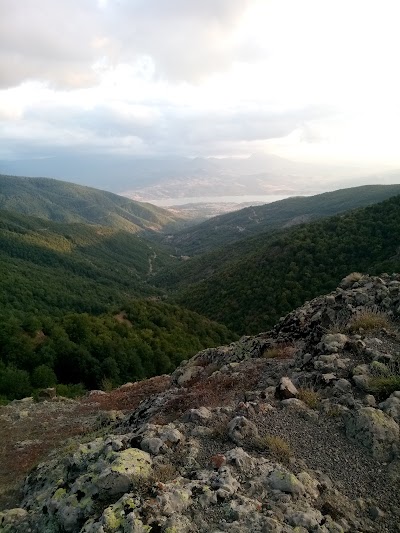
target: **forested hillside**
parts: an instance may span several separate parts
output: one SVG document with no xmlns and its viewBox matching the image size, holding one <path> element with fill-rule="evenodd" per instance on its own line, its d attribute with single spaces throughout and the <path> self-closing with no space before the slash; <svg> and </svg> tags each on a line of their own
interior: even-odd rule
<svg viewBox="0 0 400 533">
<path fill-rule="evenodd" d="M 44 178 L 35 178 L 8 176 L 0 175 L 0 209 L 12 211 L 49 220 L 70 223 L 83 223 L 107 226 L 135 233 L 145 230 L 151 230 L 158 231 L 164 229 L 172 230 L 183 223 L 182 219 L 165 210 L 150 204 L 138 202 L 129 199 L 112 193 L 59 180 Z"/>
<path fill-rule="evenodd" d="M 260 206 L 249 207 L 230 213 L 218 216 L 190 228 L 178 232 L 168 237 L 168 244 L 173 245 L 180 254 L 192 256 L 207 252 L 240 240 L 263 233 L 311 221 L 320 218 L 330 216 L 353 209 L 377 203 L 400 193 L 400 185 L 367 185 L 330 192 L 308 197 L 293 197 Z"/>
<path fill-rule="evenodd" d="M 226 325 L 236 332 L 249 334 L 267 330 L 283 315 L 309 299 L 330 290 L 349 272 L 356 271 L 375 273 L 398 271 L 400 267 L 400 195 L 376 205 L 283 231 L 273 236 L 268 234 L 243 241 L 213 254 L 205 255 L 197 261 L 189 261 L 168 276 L 161 277 L 170 287 L 177 286 L 181 289 L 175 296 L 178 302 Z M 203 280 L 193 284 L 193 279 L 200 276 L 199 260 L 205 265 Z M 223 260 L 223 268 L 218 267 L 218 257 Z M 191 273 L 192 263 L 195 269 Z"/>
<path fill-rule="evenodd" d="M 226 343 L 237 338 L 226 327 L 216 324 L 197 314 L 166 303 L 146 300 L 132 300 L 123 309 L 98 316 L 74 313 L 68 314 L 55 318 L 51 315 L 26 313 L 17 317 L 9 313 L 0 312 L 0 400 L 18 398 L 30 395 L 37 388 L 52 386 L 58 383 L 71 385 L 59 388 L 61 393 L 83 392 L 84 387 L 90 389 L 111 387 L 172 371 L 180 362 L 203 348 Z"/>
<path fill-rule="evenodd" d="M 111 304 L 119 304 L 133 297 L 159 294 L 147 281 L 149 274 L 172 261 L 168 253 L 158 246 L 138 236 L 122 231 L 100 226 L 77 224 L 62 224 L 0 210 L 0 304 L 3 310 L 30 312 L 44 311 L 58 314 L 70 311 L 99 313 L 107 310 Z"/>
</svg>

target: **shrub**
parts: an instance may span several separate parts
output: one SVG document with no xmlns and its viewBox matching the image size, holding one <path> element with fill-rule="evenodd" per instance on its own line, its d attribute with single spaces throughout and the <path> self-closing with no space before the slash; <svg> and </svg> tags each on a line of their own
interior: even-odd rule
<svg viewBox="0 0 400 533">
<path fill-rule="evenodd" d="M 11 366 L 0 365 L 0 394 L 9 399 L 20 399 L 29 396 L 32 390 L 28 372 L 16 368 Z"/>
<path fill-rule="evenodd" d="M 380 311 L 368 310 L 364 310 L 356 315 L 350 323 L 349 326 L 349 332 L 356 332 L 360 330 L 369 331 L 374 331 L 379 330 L 384 328 L 386 329 L 390 328 L 391 324 L 387 314 Z"/>
<path fill-rule="evenodd" d="M 287 463 L 293 454 L 292 450 L 289 444 L 282 438 L 278 436 L 271 435 L 267 435 L 263 437 L 259 436 L 255 438 L 253 442 L 253 446 L 260 451 L 268 450 L 275 458 L 281 462 Z"/>
<path fill-rule="evenodd" d="M 61 396 L 69 398 L 75 398 L 83 396 L 86 392 L 86 390 L 83 384 L 79 383 L 80 384 L 58 384 L 56 387 L 56 391 L 58 396 Z"/>
<path fill-rule="evenodd" d="M 268 359 L 287 359 L 293 357 L 295 352 L 295 346 L 288 344 L 281 344 L 268 348 L 263 352 L 262 357 Z"/>
<path fill-rule="evenodd" d="M 310 387 L 303 387 L 298 389 L 298 399 L 299 399 L 305 403 L 308 407 L 312 409 L 316 409 L 319 405 L 320 399 L 319 393 L 312 388 Z"/>
<path fill-rule="evenodd" d="M 370 392 L 380 399 L 385 399 L 391 395 L 394 391 L 400 390 L 400 357 L 395 360 L 387 364 L 380 363 L 375 361 L 371 365 L 372 376 L 369 378 L 368 385 Z"/>
<path fill-rule="evenodd" d="M 41 365 L 36 367 L 33 372 L 31 378 L 32 383 L 33 387 L 38 388 L 45 388 L 50 387 L 55 385 L 57 381 L 56 375 L 52 369 L 46 365 Z"/>
</svg>

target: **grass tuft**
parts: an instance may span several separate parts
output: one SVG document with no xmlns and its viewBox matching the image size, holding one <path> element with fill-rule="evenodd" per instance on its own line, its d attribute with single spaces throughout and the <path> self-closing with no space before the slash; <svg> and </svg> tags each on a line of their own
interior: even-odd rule
<svg viewBox="0 0 400 533">
<path fill-rule="evenodd" d="M 316 409 L 318 406 L 320 401 L 320 397 L 319 393 L 312 388 L 310 387 L 303 387 L 298 389 L 298 399 L 304 402 L 308 407 L 312 409 Z"/>
<path fill-rule="evenodd" d="M 253 445 L 257 450 L 261 451 L 268 450 L 274 458 L 283 463 L 288 463 L 290 458 L 293 454 L 292 450 L 289 444 L 281 437 L 273 435 L 267 435 L 263 437 L 258 436 L 253 440 Z"/>
<path fill-rule="evenodd" d="M 375 331 L 383 329 L 389 329 L 391 325 L 391 322 L 388 316 L 384 313 L 380 311 L 364 310 L 355 316 L 349 325 L 349 332 L 357 332 L 361 330 L 368 331 Z"/>
</svg>

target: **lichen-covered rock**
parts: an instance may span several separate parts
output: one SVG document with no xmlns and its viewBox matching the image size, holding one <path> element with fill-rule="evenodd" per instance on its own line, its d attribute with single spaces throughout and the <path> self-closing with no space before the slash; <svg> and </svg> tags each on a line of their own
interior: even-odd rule
<svg viewBox="0 0 400 533">
<path fill-rule="evenodd" d="M 366 448 L 377 460 L 384 461 L 390 461 L 395 455 L 398 450 L 399 440 L 399 426 L 395 421 L 381 410 L 370 407 L 364 407 L 353 413 L 349 413 L 345 419 L 346 434 L 348 438 Z"/>
<path fill-rule="evenodd" d="M 282 492 L 298 495 L 304 493 L 305 489 L 302 483 L 298 480 L 296 476 L 285 469 L 281 468 L 275 468 L 267 479 L 268 485 L 274 490 L 278 490 Z"/>
<path fill-rule="evenodd" d="M 0 531 L 3 533 L 10 533 L 13 531 L 26 529 L 24 531 L 29 531 L 29 526 L 28 522 L 29 518 L 28 512 L 24 509 L 20 508 L 15 508 L 0 512 Z"/>
<path fill-rule="evenodd" d="M 146 452 L 133 448 L 117 453 L 111 464 L 102 470 L 95 482 L 100 495 L 105 497 L 109 495 L 113 496 L 127 492 L 136 484 L 148 478 L 151 473 L 151 467 L 152 461 L 150 455 Z"/>
</svg>

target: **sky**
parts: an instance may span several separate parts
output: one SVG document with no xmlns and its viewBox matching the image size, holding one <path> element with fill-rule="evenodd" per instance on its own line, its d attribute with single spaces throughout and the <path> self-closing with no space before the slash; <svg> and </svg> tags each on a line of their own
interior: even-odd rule
<svg viewBox="0 0 400 533">
<path fill-rule="evenodd" d="M 0 0 L 0 160 L 47 159 L 61 152 L 72 157 L 84 154 L 155 156 L 243 156 L 266 152 L 299 161 L 400 167 L 398 136 L 400 120 L 399 20 L 400 6 L 398 0 L 30 0 Z"/>
</svg>

